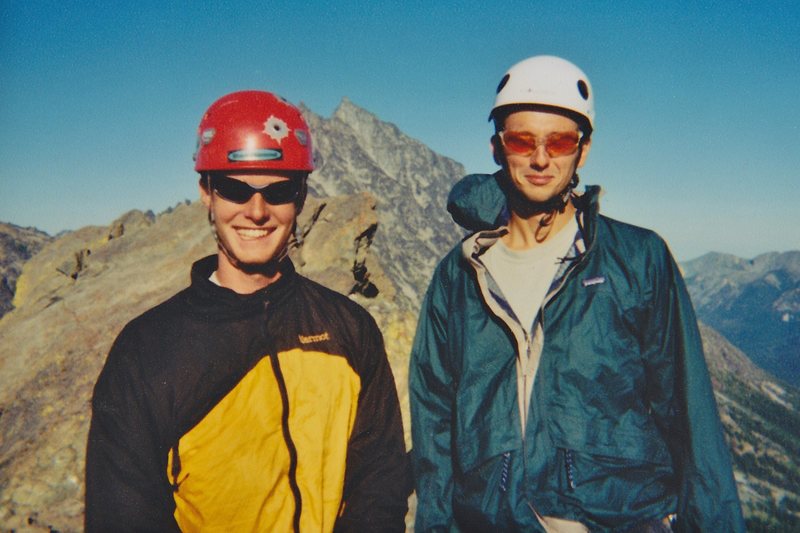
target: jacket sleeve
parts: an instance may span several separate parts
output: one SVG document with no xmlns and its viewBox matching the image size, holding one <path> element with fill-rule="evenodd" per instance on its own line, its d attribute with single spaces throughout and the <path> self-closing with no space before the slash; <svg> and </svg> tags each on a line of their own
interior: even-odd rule
<svg viewBox="0 0 800 533">
<path fill-rule="evenodd" d="M 405 530 L 405 518 L 408 508 L 408 498 L 411 492 L 411 477 L 405 445 L 401 416 L 395 382 L 387 358 L 381 335 L 373 319 L 369 316 L 360 328 L 360 348 L 365 365 L 360 373 L 362 385 L 354 427 L 348 444 L 347 463 L 343 496 L 343 508 L 334 528 L 336 532 L 401 532 Z"/>
<path fill-rule="evenodd" d="M 659 428 L 668 444 L 676 471 L 678 488 L 678 531 L 712 531 L 745 532 L 745 527 L 732 471 L 729 448 L 725 440 L 693 308 L 681 274 L 665 243 L 659 240 L 659 252 L 652 263 L 652 303 L 646 338 L 650 400 Z"/>
<path fill-rule="evenodd" d="M 420 532 L 437 531 L 447 531 L 453 527 L 452 495 L 453 491 L 453 472 L 451 448 L 454 389 L 454 380 L 447 351 L 447 322 L 448 306 L 442 263 L 435 273 L 423 303 L 412 351 L 409 374 L 409 387 L 413 444 L 412 459 L 417 497 L 415 530 Z"/>
<path fill-rule="evenodd" d="M 92 416 L 88 441 L 86 461 L 85 529 L 89 532 L 122 531 L 179 531 L 172 515 L 174 505 L 166 473 L 167 450 L 161 449 L 144 396 L 146 385 L 138 368 L 136 343 L 129 331 L 123 331 L 110 351 L 108 358 L 95 386 L 92 402 Z"/>
</svg>

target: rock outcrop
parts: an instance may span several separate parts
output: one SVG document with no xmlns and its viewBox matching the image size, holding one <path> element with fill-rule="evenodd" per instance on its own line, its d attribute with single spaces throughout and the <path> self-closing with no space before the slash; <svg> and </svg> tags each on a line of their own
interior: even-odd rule
<svg viewBox="0 0 800 533">
<path fill-rule="evenodd" d="M 12 301 L 16 290 L 17 280 L 21 272 L 22 265 L 40 250 L 42 246 L 52 239 L 49 235 L 33 228 L 23 228 L 9 223 L 0 223 L 0 318 L 13 308 Z"/>
</svg>

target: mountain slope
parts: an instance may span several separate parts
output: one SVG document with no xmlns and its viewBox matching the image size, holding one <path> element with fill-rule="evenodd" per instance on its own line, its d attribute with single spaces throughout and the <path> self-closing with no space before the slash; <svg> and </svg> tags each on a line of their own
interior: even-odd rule
<svg viewBox="0 0 800 533">
<path fill-rule="evenodd" d="M 780 253 L 770 253 L 748 260 L 725 254 L 711 253 L 682 264 L 687 284 L 699 318 L 723 334 L 734 344 L 750 356 L 755 363 L 797 387 L 800 383 L 800 251 Z"/>
<path fill-rule="evenodd" d="M 710 327 L 700 323 L 700 330 L 722 420 L 731 449 L 738 489 L 749 531 L 800 531 L 800 390 L 784 384 L 749 360 L 746 355 Z"/>
</svg>

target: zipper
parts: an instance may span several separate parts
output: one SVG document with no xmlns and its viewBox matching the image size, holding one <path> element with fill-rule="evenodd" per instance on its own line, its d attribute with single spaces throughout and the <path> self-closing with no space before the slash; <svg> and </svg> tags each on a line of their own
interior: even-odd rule
<svg viewBox="0 0 800 533">
<path fill-rule="evenodd" d="M 530 363 L 531 351 L 531 341 L 528 333 L 525 331 L 526 354 L 527 360 L 523 367 L 523 402 L 521 413 L 522 418 L 521 441 L 521 454 L 523 478 L 527 469 L 527 442 L 526 435 L 530 401 L 530 395 L 528 393 L 529 382 L 528 384 L 528 376 L 529 372 L 528 367 Z"/>
<path fill-rule="evenodd" d="M 564 453 L 565 463 L 565 469 L 567 484 L 568 488 L 571 492 L 575 490 L 576 485 L 574 479 L 574 465 L 572 452 L 573 451 L 565 448 L 562 449 Z"/>
<path fill-rule="evenodd" d="M 181 463 L 179 451 L 179 439 L 172 448 L 172 464 L 171 473 L 173 480 L 171 485 L 174 493 L 178 493 L 181 482 L 178 481 L 178 477 L 181 471 Z"/>
<path fill-rule="evenodd" d="M 471 266 L 476 273 L 476 279 L 481 297 L 493 314 L 499 318 L 509 330 L 516 342 L 516 357 L 523 376 L 523 395 L 527 397 L 526 391 L 528 386 L 529 358 L 531 351 L 530 347 L 531 343 L 529 336 L 525 329 L 517 320 L 497 303 L 487 283 L 487 279 L 490 275 L 481 261 L 472 253 L 469 254 Z M 523 447 L 525 443 L 525 429 L 527 421 L 527 407 L 526 402 L 522 402 L 519 415 L 520 429 Z M 520 330 L 522 334 L 522 342 L 525 346 L 520 346 Z M 520 348 L 524 348 L 524 354 L 528 355 L 527 359 Z M 519 398 L 517 399 L 519 405 Z"/>
<path fill-rule="evenodd" d="M 532 378 L 530 366 L 532 353 L 532 341 L 529 333 L 523 330 L 524 334 L 525 350 L 524 360 L 521 364 L 523 375 L 523 390 L 521 415 L 522 417 L 522 434 L 523 446 L 525 442 L 525 437 L 529 413 L 529 406 L 532 392 L 529 392 L 529 388 L 532 387 L 532 379 L 529 384 L 529 378 Z"/>
<path fill-rule="evenodd" d="M 300 533 L 300 520 L 302 513 L 302 497 L 297 478 L 297 471 L 298 457 L 297 450 L 290 431 L 289 424 L 290 405 L 285 381 L 278 357 L 277 349 L 274 344 L 270 343 L 267 324 L 269 301 L 265 299 L 263 303 L 264 319 L 262 323 L 262 329 L 265 341 L 269 346 L 269 357 L 274 376 L 278 385 L 282 406 L 281 427 L 285 443 L 289 453 L 288 481 L 295 503 L 293 519 L 293 532 Z"/>
<path fill-rule="evenodd" d="M 508 482 L 510 470 L 510 462 L 511 452 L 509 451 L 502 454 L 503 459 L 500 478 L 500 484 L 499 489 L 501 493 L 506 493 L 508 489 Z"/>
</svg>

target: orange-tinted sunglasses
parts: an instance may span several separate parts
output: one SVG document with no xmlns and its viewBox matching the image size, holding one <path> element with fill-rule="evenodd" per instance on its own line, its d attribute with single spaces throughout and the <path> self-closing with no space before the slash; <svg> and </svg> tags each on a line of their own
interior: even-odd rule
<svg viewBox="0 0 800 533">
<path fill-rule="evenodd" d="M 556 157 L 574 154 L 578 148 L 582 137 L 582 133 L 578 131 L 555 132 L 541 140 L 531 133 L 523 131 L 501 131 L 499 135 L 507 154 L 529 156 L 533 154 L 540 145 L 544 146 L 547 153 L 550 157 Z"/>
</svg>

